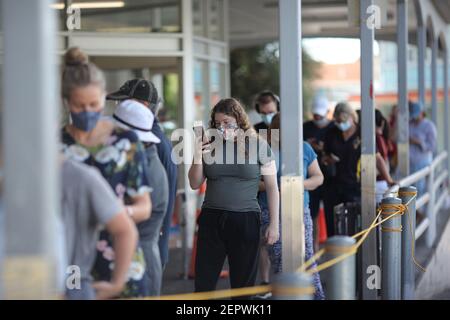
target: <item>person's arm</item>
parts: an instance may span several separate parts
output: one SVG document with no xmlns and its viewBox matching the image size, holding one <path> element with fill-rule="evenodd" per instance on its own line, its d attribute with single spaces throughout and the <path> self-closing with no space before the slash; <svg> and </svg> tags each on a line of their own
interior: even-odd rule
<svg viewBox="0 0 450 320">
<path fill-rule="evenodd" d="M 145 192 L 145 193 L 131 197 L 132 205 L 126 205 L 125 208 L 127 213 L 130 217 L 135 223 L 139 223 L 144 221 L 150 218 L 151 214 L 152 206 L 151 200 L 149 192 Z"/>
<path fill-rule="evenodd" d="M 437 135 L 436 129 L 434 126 L 434 124 L 430 123 L 430 125 L 425 128 L 425 135 L 423 136 L 411 136 L 410 139 L 410 144 L 414 144 L 419 146 L 423 152 L 434 152 L 436 147 L 436 143 Z"/>
<path fill-rule="evenodd" d="M 132 221 L 128 218 L 126 213 L 123 211 L 116 215 L 106 224 L 106 228 L 113 238 L 115 258 L 114 267 L 111 280 L 110 282 L 104 281 L 94 282 L 93 287 L 96 291 L 96 295 L 97 299 L 107 299 L 119 296 L 123 290 L 127 280 L 127 275 L 137 243 L 138 236 L 136 228 Z"/>
<path fill-rule="evenodd" d="M 392 177 L 391 177 L 386 164 L 383 158 L 380 153 L 376 153 L 376 167 L 380 174 L 383 179 L 384 180 L 390 185 L 396 184 L 395 183 Z"/>
<path fill-rule="evenodd" d="M 202 137 L 196 137 L 195 142 L 193 161 L 188 173 L 188 177 L 191 188 L 195 190 L 199 189 L 205 180 L 205 177 L 203 171 L 202 151 L 206 148 L 202 144 Z"/>
<path fill-rule="evenodd" d="M 433 123 L 430 123 L 430 124 L 427 131 L 426 132 L 425 141 L 422 145 L 422 147 L 423 151 L 432 152 L 434 152 L 436 149 L 437 137 L 437 132 L 436 128 Z"/>
<path fill-rule="evenodd" d="M 324 177 L 320 169 L 317 159 L 316 159 L 309 165 L 308 170 L 308 178 L 304 180 L 304 189 L 309 191 L 314 190 L 323 184 L 324 178 Z"/>
<path fill-rule="evenodd" d="M 268 201 L 270 220 L 270 222 L 265 234 L 266 241 L 268 245 L 274 244 L 279 238 L 279 193 L 277 180 L 277 176 L 276 165 L 274 160 L 273 160 L 262 166 L 261 172 L 264 177 L 264 183 Z"/>
</svg>

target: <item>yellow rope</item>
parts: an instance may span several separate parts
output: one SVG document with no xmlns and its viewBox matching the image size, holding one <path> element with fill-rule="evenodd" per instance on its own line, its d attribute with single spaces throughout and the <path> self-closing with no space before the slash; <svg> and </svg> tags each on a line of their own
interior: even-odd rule
<svg viewBox="0 0 450 320">
<path fill-rule="evenodd" d="M 234 297 L 249 296 L 268 292 L 272 290 L 272 288 L 269 284 L 265 286 L 260 286 L 241 288 L 233 289 L 221 290 L 206 292 L 201 292 L 181 294 L 169 295 L 156 297 L 152 297 L 132 298 L 132 300 L 197 300 L 218 299 L 222 299 Z"/>
<path fill-rule="evenodd" d="M 381 230 L 383 232 L 402 232 L 402 228 L 400 225 L 400 228 L 396 228 L 382 227 Z"/>
</svg>

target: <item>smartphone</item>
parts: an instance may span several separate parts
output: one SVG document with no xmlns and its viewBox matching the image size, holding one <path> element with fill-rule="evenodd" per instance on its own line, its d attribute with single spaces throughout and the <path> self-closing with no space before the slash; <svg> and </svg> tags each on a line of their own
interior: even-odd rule
<svg viewBox="0 0 450 320">
<path fill-rule="evenodd" d="M 196 136 L 197 137 L 202 137 L 202 140 L 203 144 L 209 143 L 210 141 L 210 140 L 206 132 L 202 123 L 202 121 L 195 121 L 194 124 L 193 129 Z"/>
</svg>

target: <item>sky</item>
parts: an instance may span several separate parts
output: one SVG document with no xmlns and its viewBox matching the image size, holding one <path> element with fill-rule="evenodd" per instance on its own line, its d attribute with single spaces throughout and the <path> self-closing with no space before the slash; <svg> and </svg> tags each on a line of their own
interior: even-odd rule
<svg viewBox="0 0 450 320">
<path fill-rule="evenodd" d="M 311 39 L 303 39 L 303 46 L 312 57 L 315 60 L 329 64 L 337 64 L 352 63 L 358 60 L 360 56 L 360 43 L 359 39 L 335 38 L 313 38 Z M 374 49 L 374 54 L 378 56 L 379 50 L 378 44 L 375 40 Z"/>
</svg>

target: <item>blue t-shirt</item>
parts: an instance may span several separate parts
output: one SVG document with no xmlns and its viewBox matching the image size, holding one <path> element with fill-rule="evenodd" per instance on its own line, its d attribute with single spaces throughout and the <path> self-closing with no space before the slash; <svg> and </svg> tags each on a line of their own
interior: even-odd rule
<svg viewBox="0 0 450 320">
<path fill-rule="evenodd" d="M 317 159 L 317 155 L 309 143 L 303 141 L 303 175 L 304 179 L 308 179 L 308 169 L 312 162 Z M 280 167 L 281 159 L 281 155 L 278 150 L 273 149 L 272 151 L 275 159 L 276 163 L 278 182 L 278 186 L 280 187 L 280 182 L 281 172 Z M 268 208 L 267 196 L 266 192 L 260 192 L 258 195 L 258 201 L 261 207 L 261 209 Z M 304 193 L 304 206 L 305 208 L 309 207 L 309 192 L 305 190 Z"/>
<path fill-rule="evenodd" d="M 313 161 L 317 159 L 317 156 L 315 152 L 309 143 L 305 142 L 303 142 L 303 173 L 304 179 L 305 179 L 309 178 L 308 174 L 308 170 L 309 166 L 313 163 Z M 305 190 L 304 193 L 304 206 L 305 208 L 309 206 L 309 192 Z"/>
</svg>

